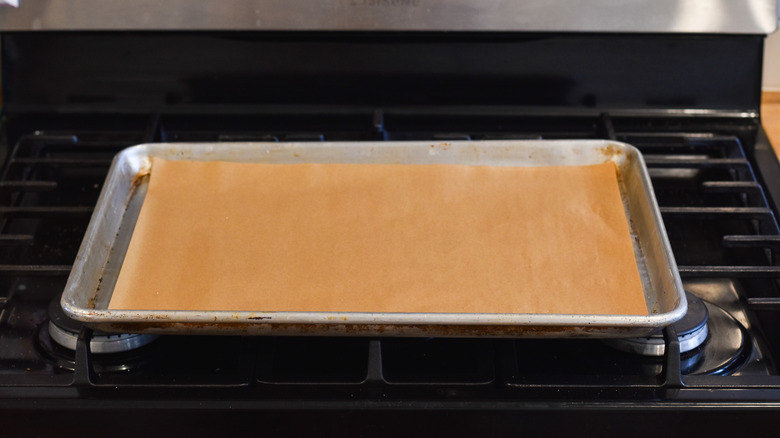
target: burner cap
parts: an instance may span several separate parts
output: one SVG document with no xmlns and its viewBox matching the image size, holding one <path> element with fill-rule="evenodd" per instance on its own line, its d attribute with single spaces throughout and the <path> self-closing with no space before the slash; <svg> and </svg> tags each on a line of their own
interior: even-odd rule
<svg viewBox="0 0 780 438">
<path fill-rule="evenodd" d="M 688 308 L 686 315 L 681 319 L 672 325 L 676 329 L 680 346 L 680 352 L 685 353 L 698 347 L 707 339 L 708 331 L 707 322 L 709 318 L 709 312 L 703 300 L 690 293 L 685 292 Z M 648 337 L 612 339 L 606 340 L 608 344 L 621 351 L 648 356 L 663 356 L 665 349 L 663 330 L 659 329 Z"/>
<path fill-rule="evenodd" d="M 70 350 L 75 350 L 79 334 L 84 324 L 67 317 L 62 308 L 58 297 L 50 303 L 48 310 L 49 320 L 48 332 L 51 338 L 58 344 Z M 117 353 L 132 350 L 148 344 L 157 338 L 157 335 L 139 334 L 111 334 L 98 331 L 94 331 L 90 344 L 90 352 L 95 353 Z"/>
<path fill-rule="evenodd" d="M 714 304 L 706 302 L 709 312 L 709 319 L 707 324 L 709 328 L 710 336 L 705 348 L 700 351 L 696 366 L 691 370 L 691 374 L 728 374 L 739 368 L 749 356 L 751 351 L 751 340 L 747 330 L 743 325 L 725 310 Z"/>
</svg>

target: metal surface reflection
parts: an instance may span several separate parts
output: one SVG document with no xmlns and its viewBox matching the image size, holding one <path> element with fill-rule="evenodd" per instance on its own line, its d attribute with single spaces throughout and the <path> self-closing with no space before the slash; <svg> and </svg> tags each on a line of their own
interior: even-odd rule
<svg viewBox="0 0 780 438">
<path fill-rule="evenodd" d="M 138 0 L 131 2 L 120 0 L 85 0 L 51 1 L 21 0 L 19 7 L 0 7 L 0 29 L 7 30 L 362 30 L 437 31 L 442 30 L 475 31 L 638 32 L 674 32 L 767 34 L 775 30 L 777 23 L 777 1 L 771 0 L 646 0 L 626 2 L 607 0 L 528 0 L 523 1 L 485 0 L 477 2 L 469 0 L 235 0 L 228 2 L 216 2 L 209 0 Z"/>
</svg>

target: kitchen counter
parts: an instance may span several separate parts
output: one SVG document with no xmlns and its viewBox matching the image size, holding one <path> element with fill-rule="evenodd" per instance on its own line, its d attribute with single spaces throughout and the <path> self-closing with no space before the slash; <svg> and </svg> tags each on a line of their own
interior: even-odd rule
<svg viewBox="0 0 780 438">
<path fill-rule="evenodd" d="M 774 148 L 777 155 L 780 156 L 780 92 L 762 92 L 762 105 L 761 109 L 762 115 L 762 122 L 765 130 Z"/>
</svg>

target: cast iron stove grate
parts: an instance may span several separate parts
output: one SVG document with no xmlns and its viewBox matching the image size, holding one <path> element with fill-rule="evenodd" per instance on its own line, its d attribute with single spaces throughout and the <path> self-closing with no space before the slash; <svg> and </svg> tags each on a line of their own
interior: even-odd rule
<svg viewBox="0 0 780 438">
<path fill-rule="evenodd" d="M 0 316 L 0 390 L 24 394 L 23 388 L 36 387 L 50 396 L 116 398 L 153 394 L 225 394 L 253 399 L 383 399 L 484 400 L 537 399 L 669 400 L 716 397 L 706 387 L 780 387 L 775 361 L 780 355 L 780 329 L 777 261 L 780 237 L 774 215 L 738 136 L 725 130 L 706 131 L 707 123 L 670 130 L 616 117 L 458 117 L 414 116 L 377 110 L 367 114 L 276 118 L 261 115 L 233 117 L 159 116 L 114 123 L 118 128 L 100 130 L 79 128 L 32 131 L 18 136 L 0 182 Z M 673 327 L 666 330 L 666 356 L 657 359 L 619 352 L 597 340 L 526 340 L 293 338 L 166 336 L 136 351 L 109 355 L 92 354 L 87 347 L 93 332 L 82 329 L 75 353 L 50 345 L 40 331 L 47 322 L 47 306 L 60 295 L 113 155 L 126 146 L 151 141 L 309 141 L 407 139 L 489 139 L 494 138 L 611 138 L 637 145 L 645 155 L 686 290 L 711 303 L 745 328 L 745 340 L 721 368 L 703 369 L 696 367 L 709 344 L 681 356 Z"/>
</svg>

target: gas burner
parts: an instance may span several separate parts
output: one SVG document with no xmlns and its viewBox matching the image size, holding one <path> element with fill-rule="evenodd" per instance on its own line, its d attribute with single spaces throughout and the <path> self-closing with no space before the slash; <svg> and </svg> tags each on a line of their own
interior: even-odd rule
<svg viewBox="0 0 780 438">
<path fill-rule="evenodd" d="M 746 328 L 736 319 L 722 308 L 686 292 L 689 309 L 685 317 L 673 325 L 677 329 L 681 352 L 680 362 L 683 374 L 706 375 L 731 373 L 740 367 L 751 353 L 752 342 Z M 622 351 L 643 356 L 655 366 L 661 367 L 664 348 L 663 333 L 660 331 L 647 338 L 613 339 L 604 342 Z M 703 319 L 706 323 L 697 323 Z"/>
<path fill-rule="evenodd" d="M 686 297 L 688 305 L 688 311 L 684 317 L 672 325 L 676 330 L 680 346 L 680 352 L 685 353 L 695 349 L 704 343 L 708 336 L 708 326 L 709 312 L 705 302 L 693 294 L 686 292 Z M 612 339 L 606 340 L 608 344 L 619 350 L 645 356 L 663 356 L 665 351 L 665 343 L 662 330 L 659 329 L 648 337 Z"/>
<path fill-rule="evenodd" d="M 697 350 L 695 363 L 688 372 L 692 374 L 728 374 L 739 368 L 751 353 L 752 342 L 746 328 L 737 320 L 725 310 L 715 304 L 704 302 L 709 311 L 709 336 L 705 344 Z"/>
<path fill-rule="evenodd" d="M 113 373 L 133 371 L 142 368 L 151 362 L 154 357 L 151 351 L 146 348 L 108 354 L 101 354 L 94 357 L 92 363 L 94 371 L 100 373 Z M 75 350 L 64 347 L 54 340 L 50 332 L 51 324 L 43 324 L 38 328 L 36 339 L 36 346 L 44 357 L 55 363 L 59 368 L 72 371 L 76 369 Z"/>
<path fill-rule="evenodd" d="M 80 322 L 67 317 L 62 309 L 59 299 L 55 299 L 49 304 L 48 312 L 50 320 L 47 329 L 48 334 L 53 341 L 67 349 L 75 351 L 79 334 L 83 326 Z M 148 344 L 157 338 L 157 335 L 139 334 L 113 334 L 95 331 L 90 342 L 90 352 L 95 353 L 118 353 L 133 350 Z"/>
</svg>

